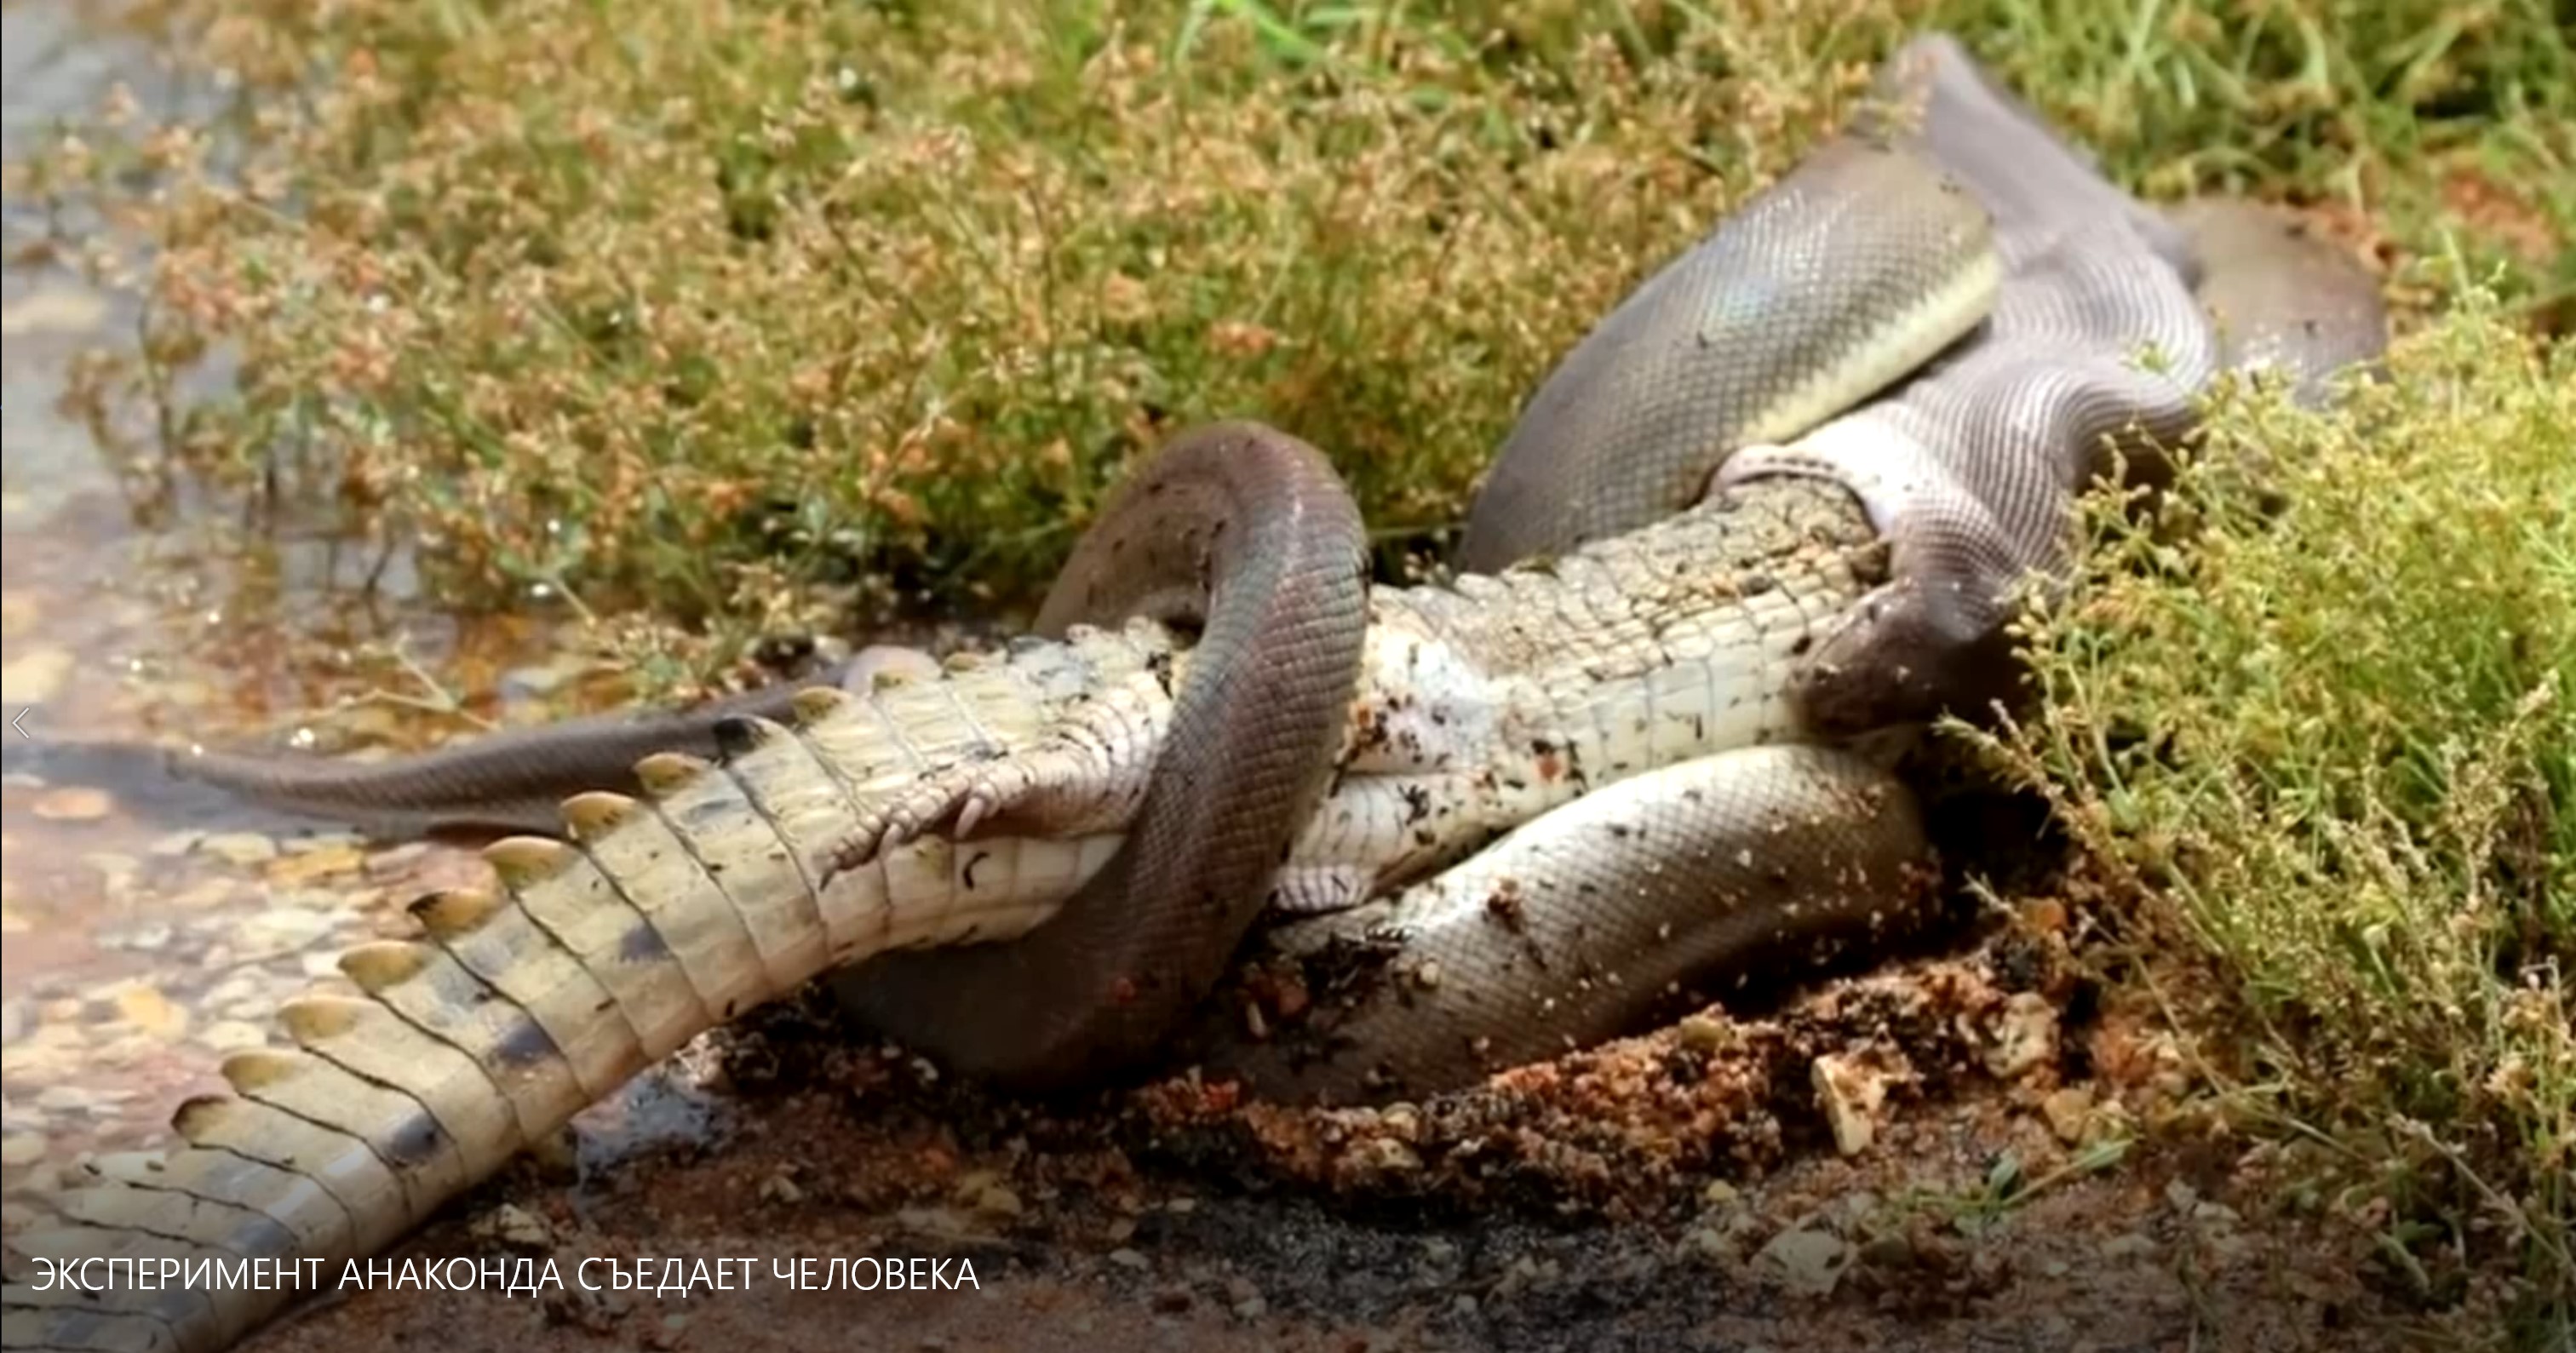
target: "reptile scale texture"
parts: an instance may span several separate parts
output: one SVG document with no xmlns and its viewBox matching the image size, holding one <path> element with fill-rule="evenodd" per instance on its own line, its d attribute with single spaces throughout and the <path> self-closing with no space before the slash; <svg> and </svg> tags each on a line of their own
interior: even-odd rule
<svg viewBox="0 0 2576 1353">
<path fill-rule="evenodd" d="M 2221 206 L 2167 220 L 2109 186 L 1941 36 L 1891 58 L 1881 89 L 1913 122 L 1876 110 L 1638 289 L 1534 396 L 1469 527 L 1469 573 L 1438 587 L 1369 588 L 1357 514 L 1316 448 L 1248 423 L 1185 433 L 1143 470 L 1078 549 L 1030 637 L 983 657 L 901 662 L 881 680 L 755 695 L 708 716 L 538 732 L 495 749 L 353 772 L 212 756 L 179 767 L 257 798 L 415 824 L 454 813 L 529 830 L 487 848 L 494 884 L 420 899 L 418 939 L 360 945 L 339 962 L 363 997 L 306 996 L 279 1013 L 290 1046 L 235 1053 L 222 1068 L 234 1092 L 182 1105 L 173 1149 L 107 1161 L 11 1245 L 29 1257 L 342 1262 L 378 1252 L 688 1039 L 827 975 L 876 1026 L 958 1068 L 1029 1085 L 1109 1075 L 1181 1049 L 1261 1095 L 1314 1102 L 1425 1093 L 1630 1027 L 1668 992 L 1750 966 L 1871 950 L 1927 913 L 1933 851 L 1910 791 L 1840 736 L 1882 730 L 1993 682 L 2005 585 L 2059 561 L 2062 505 L 2116 443 L 2142 449 L 2187 433 L 2198 387 L 2229 366 L 2367 361 L 2381 322 L 2367 281 L 2277 225 Z M 272 1319 L 293 1293 L 242 1285 L 84 1290 L 11 1281 L 4 1296 L 6 1349 L 213 1353 Z M 1286 962 L 1361 937 L 1394 944 L 1389 980 L 1265 1037 L 1209 992 L 1239 958 Z M 563 800 L 558 835 L 530 815 L 537 785 L 608 785 Z M 2130 360 L 2143 343 L 2170 359 L 2154 376 Z"/>
</svg>

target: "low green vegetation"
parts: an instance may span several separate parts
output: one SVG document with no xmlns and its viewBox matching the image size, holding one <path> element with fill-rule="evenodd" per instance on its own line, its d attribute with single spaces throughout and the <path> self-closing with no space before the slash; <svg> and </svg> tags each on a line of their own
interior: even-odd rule
<svg viewBox="0 0 2576 1353">
<path fill-rule="evenodd" d="M 236 82 L 222 116 L 166 125 L 118 107 L 9 173 L 11 195 L 50 203 L 57 235 L 19 253 L 81 260 L 101 220 L 152 246 L 142 341 L 88 363 L 74 392 L 146 501 L 190 483 L 278 511 L 324 512 L 385 547 L 412 542 L 443 603 L 464 610 L 571 604 L 603 617 L 646 694 L 721 676 L 764 634 L 855 629 L 905 608 L 1004 610 L 1031 600 L 1122 466 L 1182 425 L 1224 415 L 1267 419 L 1332 453 L 1395 558 L 1438 553 L 1485 459 L 1549 364 L 1632 284 L 1839 121 L 1885 51 L 1918 26 L 1949 27 L 2145 196 L 2218 189 L 2289 200 L 2385 269 L 2406 337 L 2387 383 L 2331 418 L 2232 396 L 2215 413 L 2216 448 L 2264 447 L 2291 492 L 2269 519 L 2231 473 L 2195 470 L 2151 537 L 2112 518 L 2071 606 L 2033 628 L 2047 700 L 1986 751 L 2052 800 L 2082 848 L 2118 979 L 2156 994 L 2201 1059 L 2202 1104 L 2281 1153 L 2301 1203 L 2353 1220 L 2430 1311 L 2501 1321 L 2526 1347 L 2566 1346 L 2576 1306 L 2576 1052 L 2569 968 L 2576 954 L 2576 362 L 2576 61 L 2548 0 L 1779 0 L 1415 5 L 747 0 L 153 0 L 141 17 Z M 210 354 L 231 363 L 215 398 L 170 396 Z M 116 417 L 138 393 L 161 416 L 141 439 Z"/>
<path fill-rule="evenodd" d="M 1578 2 L 1394 7 L 1048 0 L 953 4 L 388 0 L 144 0 L 194 60 L 232 72 L 242 96 L 226 118 L 155 127 L 138 115 L 12 170 L 18 190 L 56 199 L 70 249 L 103 212 L 158 246 L 147 340 L 126 361 L 93 366 L 87 393 L 102 412 L 130 389 L 158 396 L 209 350 L 239 362 L 226 397 L 171 410 L 127 460 L 145 488 L 182 470 L 289 504 L 335 503 L 354 532 L 421 551 L 440 595 L 462 607 L 525 607 L 538 584 L 605 614 L 649 613 L 670 629 L 649 647 L 685 660 L 657 681 L 716 672 L 760 632 L 856 628 L 896 607 L 1006 607 L 1032 598 L 1121 467 L 1179 425 L 1229 414 L 1271 420 L 1332 453 L 1393 553 L 1440 546 L 1481 466 L 1548 365 L 1632 284 L 1840 119 L 1884 52 L 1918 24 L 1951 26 L 2142 192 L 2238 189 L 2313 201 L 2332 226 L 2398 263 L 2458 243 L 2529 313 L 2563 314 L 2576 276 L 2559 248 L 2576 216 L 2566 93 L 2576 73 L 2541 1 L 2094 5 L 2090 0 L 1785 0 L 1740 8 Z"/>
<path fill-rule="evenodd" d="M 2224 398 L 2205 454 L 2152 522 L 2100 505 L 2091 562 L 2069 599 L 2030 627 L 2044 697 L 2021 725 L 1976 738 L 1999 764 L 2052 801 L 2083 854 L 2104 964 L 2149 989 L 2186 1039 L 2223 1126 L 2278 1140 L 2301 1206 L 2330 1209 L 2377 1239 L 2374 1255 L 2424 1299 L 2513 1312 L 2529 1347 L 2564 1348 L 2576 1324 L 2576 705 L 2576 349 L 2517 333 L 2482 296 L 2399 346 L 2386 384 L 2357 391 L 2331 416 L 2302 412 L 2264 394 Z M 2257 477 L 2238 472 L 2258 450 L 2269 464 Z"/>
</svg>

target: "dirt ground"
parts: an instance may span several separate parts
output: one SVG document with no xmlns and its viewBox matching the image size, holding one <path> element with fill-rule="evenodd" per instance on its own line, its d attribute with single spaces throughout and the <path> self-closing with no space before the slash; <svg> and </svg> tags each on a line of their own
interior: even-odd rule
<svg viewBox="0 0 2576 1353">
<path fill-rule="evenodd" d="M 584 1126 L 586 1147 L 488 1188 L 395 1257 L 514 1254 L 554 1259 L 568 1287 L 539 1298 L 385 1289 L 331 1302 L 269 1332 L 255 1350 L 701 1348 L 990 1350 L 1270 1348 L 1285 1350 L 2328 1350 L 2394 1347 L 2389 1321 L 2408 1314 L 2367 1279 L 2349 1240 L 2280 1212 L 2260 1160 L 2214 1140 L 2194 1151 L 2118 1149 L 2124 1127 L 2176 1085 L 2170 1064 L 2132 1018 L 2102 1010 L 2058 954 L 2043 906 L 1964 955 L 1931 957 L 1798 996 L 1757 1021 L 1694 1018 L 1653 1035 L 1505 1075 L 1473 1092 L 1386 1110 L 1294 1111 L 1242 1104 L 1185 1076 L 1067 1103 L 1008 1102 L 950 1086 L 895 1049 L 848 1049 L 819 1005 L 754 1019 Z M 745 1290 L 679 1296 L 579 1291 L 580 1259 L 753 1260 Z M 798 1291 L 771 1266 L 814 1256 L 952 1260 L 946 1291 Z"/>
<path fill-rule="evenodd" d="M 1651 1036 L 1510 1073 L 1475 1091 L 1381 1111 L 1300 1112 L 1240 1104 L 1185 1077 L 1051 1105 L 997 1100 L 939 1081 L 906 1056 L 848 1042 L 820 1009 L 773 1010 L 717 1035 L 579 1125 L 579 1144 L 474 1193 L 393 1256 L 551 1258 L 570 1284 L 584 1258 L 751 1260 L 746 1290 L 686 1295 L 378 1290 L 318 1303 L 253 1340 L 257 1353 L 426 1349 L 1131 1350 L 2047 1350 L 2376 1350 L 2417 1315 L 2359 1237 L 2300 1209 L 2261 1154 L 2219 1132 L 2166 1133 L 2193 1147 L 2119 1147 L 2182 1103 L 2180 1069 L 2141 1011 L 2112 1008 L 2068 958 L 2073 912 L 2043 889 L 1976 940 L 1774 1002 L 1759 1019 L 1691 1018 Z M 214 1088 L 220 1054 L 271 1038 L 269 1013 L 355 940 L 403 933 L 402 901 L 477 876 L 471 855 L 213 823 L 175 832 L 130 801 L 12 773 L 6 788 L 0 958 L 0 1179 L 14 1197 L 58 1183 L 84 1152 L 152 1145 L 182 1097 Z M 63 276 L 7 277 L 6 703 L 42 733 L 249 735 L 348 687 L 312 678 L 361 642 L 418 638 L 426 663 L 527 700 L 563 678 L 542 632 L 451 633 L 415 606 L 326 601 L 349 564 L 320 541 L 298 541 L 279 571 L 281 596 L 347 617 L 303 625 L 318 655 L 270 652 L 226 605 L 218 570 L 159 560 L 84 436 L 50 401 L 77 349 L 133 317 Z M 11 146 L 119 77 L 151 84 L 140 57 L 75 33 L 63 7 L 8 5 Z M 771 1264 L 829 1257 L 947 1261 L 948 1290 L 796 1291 Z M 402 707 L 371 707 L 350 723 L 415 721 Z"/>
<path fill-rule="evenodd" d="M 720 1029 L 577 1123 L 571 1142 L 463 1199 L 391 1260 L 551 1259 L 565 1286 L 532 1297 L 394 1286 L 332 1296 L 254 1338 L 255 1353 L 565 1349 L 990 1350 L 1263 1348 L 1368 1353 L 1408 1350 L 2358 1350 L 2400 1346 L 2395 1325 L 2422 1317 L 2358 1232 L 2302 1210 L 2265 1153 L 2191 1118 L 2190 1080 L 2152 1012 L 2123 1005 L 2085 972 L 2110 954 L 2112 921 L 2048 877 L 2030 809 L 1971 797 L 1935 814 L 1956 866 L 1992 871 L 2011 909 L 1980 908 L 1956 892 L 1953 923 L 1901 962 L 1795 991 L 1750 993 L 1646 1036 L 1503 1074 L 1472 1091 L 1373 1110 L 1297 1110 L 1247 1103 L 1187 1075 L 1040 1104 L 946 1083 L 924 1062 L 855 1037 L 819 997 Z M 272 1039 L 277 1002 L 335 977 L 330 959 L 352 942 L 407 932 L 405 900 L 484 877 L 471 851 L 419 844 L 390 847 L 239 819 L 180 826 L 140 791 L 95 797 L 15 773 L 0 790 L 7 840 L 1 1178 L 13 1202 L 59 1184 L 87 1153 L 161 1145 L 172 1106 L 210 1090 L 223 1052 Z M 685 1295 L 582 1290 L 583 1259 L 720 1261 L 750 1279 Z M 798 1290 L 783 1274 L 834 1258 L 947 1264 L 936 1290 Z"/>
<path fill-rule="evenodd" d="M 2041 880 L 2000 880 L 2016 915 L 1960 918 L 1948 950 L 1773 1001 L 1759 1019 L 1690 1018 L 1651 1036 L 1507 1074 L 1475 1091 L 1382 1111 L 1303 1112 L 1241 1104 L 1185 1077 L 1045 1106 L 987 1098 L 930 1078 L 911 1058 L 852 1043 L 820 1009 L 770 1011 L 722 1033 L 581 1124 L 580 1144 L 553 1164 L 528 1164 L 465 1200 L 395 1258 L 550 1257 L 571 1287 L 534 1298 L 389 1287 L 329 1300 L 256 1337 L 252 1350 L 548 1349 L 1007 1350 L 1262 1348 L 1286 1350 L 2355 1350 L 2393 1347 L 2417 1311 L 2359 1234 L 2303 1212 L 2260 1151 L 2198 1127 L 2152 1137 L 2193 1147 L 2119 1147 L 2187 1103 L 2181 1069 L 2144 1011 L 2111 1008 L 2067 952 L 2091 924 Z M 381 850 L 347 837 L 153 804 L 141 781 L 98 792 L 15 769 L 1 794 L 0 1183 L 17 1199 L 59 1183 L 84 1153 L 155 1145 L 184 1097 L 216 1088 L 221 1054 L 272 1040 L 276 1003 L 320 979 L 351 942 L 406 933 L 410 897 L 483 878 L 471 853 L 416 845 Z M 115 585 L 137 540 L 95 492 L 51 497 L 12 489 L 8 562 L 9 702 L 61 737 L 177 727 L 240 739 L 315 693 L 259 676 L 316 664 L 227 641 L 174 669 L 138 669 L 124 654 L 170 651 L 168 619 L 200 601 Z M 672 1296 L 580 1290 L 582 1258 L 751 1260 L 745 1290 Z M 945 1290 L 797 1291 L 771 1264 L 830 1257 L 950 1261 Z M 460 636 L 438 656 L 488 689 L 542 692 L 555 675 L 547 634 Z M 13 333 L 9 376 L 33 384 L 72 337 L 28 322 Z M 2027 855 L 2030 822 L 1950 821 L 1940 837 Z M 63 293 L 12 289 L 18 317 Z"/>
</svg>

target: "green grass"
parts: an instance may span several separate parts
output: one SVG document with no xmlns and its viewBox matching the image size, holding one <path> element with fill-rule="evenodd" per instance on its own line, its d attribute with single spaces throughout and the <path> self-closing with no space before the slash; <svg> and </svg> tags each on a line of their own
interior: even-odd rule
<svg viewBox="0 0 2576 1353">
<path fill-rule="evenodd" d="M 2234 400 L 2217 412 L 2217 444 L 2267 446 L 2291 478 L 2292 507 L 2260 523 L 2226 474 L 2197 473 L 2177 501 L 2193 538 L 2174 550 L 2113 527 L 2069 609 L 2034 630 L 2049 700 L 1989 754 L 2052 797 L 2083 847 L 2123 983 L 2157 994 L 2201 1058 L 2199 1100 L 2282 1153 L 2295 1190 L 2377 1240 L 2372 1260 L 2457 1322 L 2502 1313 L 2531 1348 L 2569 1332 L 2576 825 L 2576 561 L 2576 361 L 2576 60 L 2547 0 L 1755 0 L 1742 4 L 825 3 L 821 0 L 154 1 L 143 18 L 240 78 L 239 108 L 211 125 L 105 119 L 10 173 L 10 191 L 53 205 L 65 258 L 105 218 L 154 246 L 143 341 L 87 365 L 74 393 L 146 497 L 196 483 L 388 542 L 428 534 L 427 577 L 456 609 L 568 606 L 596 616 L 648 692 L 725 673 L 764 634 L 855 627 L 906 607 L 1007 609 L 1032 599 L 1121 468 L 1179 426 L 1218 416 L 1262 417 L 1323 446 L 1349 476 L 1390 555 L 1438 552 L 1488 454 L 1548 365 L 1632 284 L 1840 120 L 1882 54 L 1918 25 L 1948 26 L 2146 196 L 2219 189 L 2290 200 L 2385 267 L 2408 337 L 2390 383 L 2335 420 Z M 164 397 L 209 352 L 235 358 L 239 377 L 209 401 Z M 114 409 L 157 400 L 159 436 L 119 440 Z"/>
<path fill-rule="evenodd" d="M 229 397 L 167 411 L 168 438 L 127 448 L 137 484 L 166 486 L 178 470 L 299 504 L 336 502 L 359 534 L 440 542 L 424 559 L 442 595 L 463 607 L 524 606 L 539 583 L 606 613 L 648 612 L 678 630 L 691 673 L 718 670 L 762 630 L 848 627 L 893 608 L 1012 605 L 1032 598 L 1121 467 L 1181 424 L 1228 414 L 1272 420 L 1334 454 L 1390 548 L 1438 549 L 1486 457 L 1548 364 L 1636 280 L 1837 121 L 1879 57 L 1917 22 L 1954 26 L 2143 192 L 2220 188 L 2299 196 L 2402 262 L 2450 243 L 2504 265 L 2508 302 L 2557 317 L 2576 281 L 2563 246 L 2576 215 L 2570 60 L 2538 0 L 2462 9 L 2434 1 L 2227 5 L 1795 0 L 1741 11 L 1667 5 L 863 4 L 526 0 L 517 4 L 151 0 L 157 20 L 245 81 L 243 110 L 215 129 L 85 128 L 79 146 L 11 170 L 19 189 L 128 221 L 162 250 L 141 360 L 90 368 L 93 409 L 220 346 L 243 362 Z"/>
<path fill-rule="evenodd" d="M 2066 603 L 2029 625 L 2043 697 L 2022 725 L 1971 738 L 2025 785 L 2048 796 L 2083 852 L 2099 918 L 2119 939 L 2100 956 L 2164 1002 L 2228 1120 L 2288 1146 L 2304 1193 L 2372 1233 L 2401 1285 L 2435 1304 L 2465 1300 L 2490 1262 L 2516 1273 L 2509 1300 L 2530 1347 L 2564 1347 L 2576 1315 L 2576 707 L 2576 347 L 2536 344 L 2475 295 L 2394 353 L 2389 380 L 2327 417 L 2240 392 L 2221 399 L 2209 448 L 2155 520 L 2131 520 L 2106 494 L 2093 520 L 2099 546 Z M 2258 480 L 2232 470 L 2258 448 L 2273 464 Z"/>
</svg>

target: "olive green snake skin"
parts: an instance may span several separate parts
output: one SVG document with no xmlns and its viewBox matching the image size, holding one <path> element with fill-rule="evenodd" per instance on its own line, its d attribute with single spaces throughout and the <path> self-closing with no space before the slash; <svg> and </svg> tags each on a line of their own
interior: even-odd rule
<svg viewBox="0 0 2576 1353">
<path fill-rule="evenodd" d="M 350 1257 L 379 1249 L 635 1071 L 741 1008 L 837 968 L 844 997 L 873 1026 L 956 1067 L 1033 1087 L 1092 1078 L 1180 1053 L 1273 1097 L 1334 1100 L 1429 1092 L 1621 1030 L 1678 993 L 1755 965 L 1857 950 L 1918 919 L 1931 851 L 1909 790 L 1871 759 L 1831 744 L 2010 690 L 2001 630 L 2011 586 L 2062 566 L 2070 495 L 2126 452 L 2137 475 L 2192 427 L 2194 397 L 2223 369 L 2278 364 L 2315 396 L 2327 371 L 2375 355 L 2382 323 L 2367 278 L 2261 211 L 2213 202 L 2163 220 L 2106 184 L 1942 37 L 1897 54 L 1873 111 L 1635 293 L 1541 387 L 1501 454 L 1462 548 L 1455 589 L 1369 589 L 1359 516 L 1316 449 L 1256 425 L 1224 424 L 1180 437 L 1122 489 L 1043 607 L 1040 646 L 869 700 L 812 691 L 755 693 L 723 711 L 541 734 L 438 764 L 308 772 L 235 763 L 242 790 L 402 827 L 459 820 L 550 832 L 528 816 L 551 789 L 632 788 L 564 804 L 571 844 L 514 838 L 490 853 L 503 889 L 423 900 L 424 944 L 369 946 L 342 965 L 369 999 L 309 998 L 284 1015 L 298 1050 L 243 1054 L 225 1067 L 237 1096 L 191 1102 L 177 1122 L 187 1146 L 56 1199 L 60 1227 L 16 1239 L 33 1256 Z M 6 1348 L 217 1350 L 272 1316 L 282 1291 L 36 1289 L 10 1284 Z M 1339 908 L 1265 928 L 1248 956 L 1289 965 L 1360 954 L 1372 979 L 1290 1028 L 1224 984 L 1264 909 Z M 1462 729 L 1486 680 L 1540 723 Z M 1025 760 L 1080 770 L 1057 780 L 1001 781 Z M 906 909 L 904 894 L 954 900 L 959 877 L 976 907 Z M 1454 749 L 1509 745 L 1511 760 L 1461 767 Z"/>
</svg>

